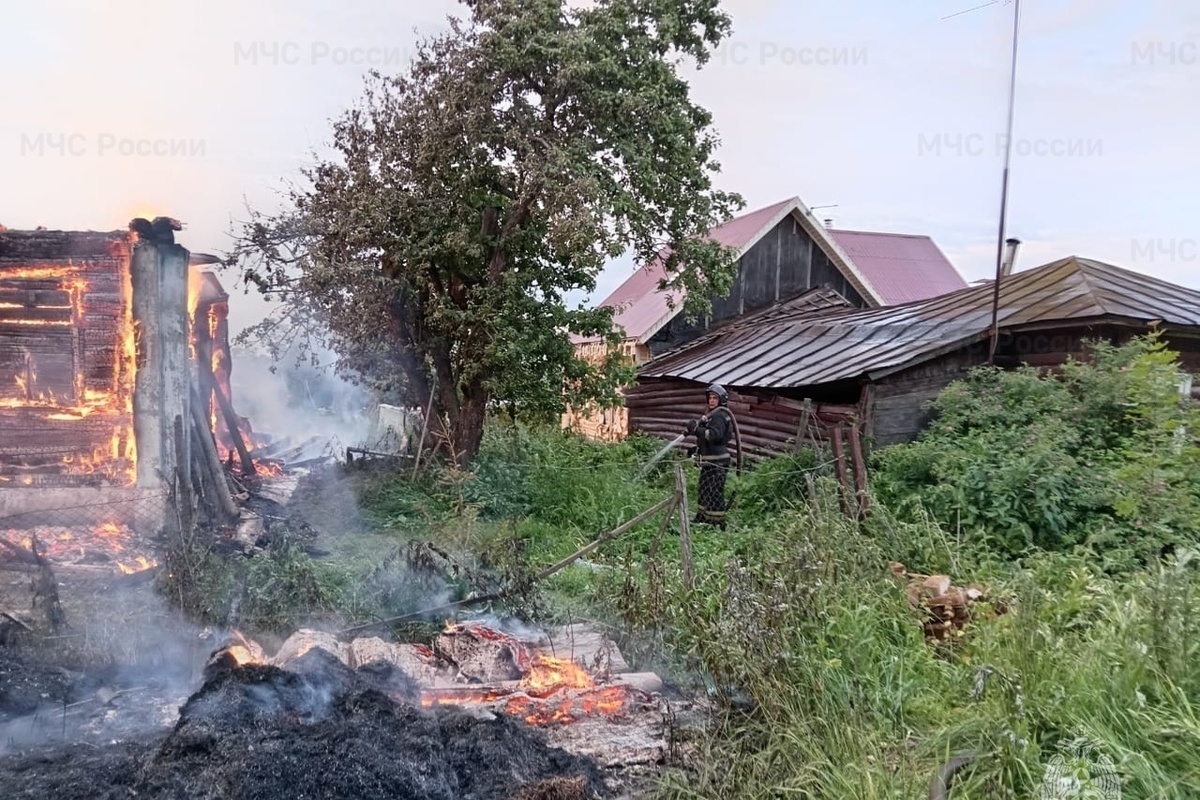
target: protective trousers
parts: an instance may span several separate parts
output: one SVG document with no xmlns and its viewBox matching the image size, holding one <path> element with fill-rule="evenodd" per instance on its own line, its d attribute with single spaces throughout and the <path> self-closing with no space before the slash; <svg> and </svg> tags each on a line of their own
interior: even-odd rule
<svg viewBox="0 0 1200 800">
<path fill-rule="evenodd" d="M 700 456 L 700 472 L 698 486 L 698 508 L 696 522 L 715 525 L 723 529 L 725 528 L 727 511 L 724 492 L 726 480 L 731 461 L 729 453 L 720 455 L 708 456 Z"/>
</svg>

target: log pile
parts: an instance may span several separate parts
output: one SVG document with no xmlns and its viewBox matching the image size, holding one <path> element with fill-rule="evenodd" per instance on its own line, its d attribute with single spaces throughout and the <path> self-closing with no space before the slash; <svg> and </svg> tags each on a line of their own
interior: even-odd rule
<svg viewBox="0 0 1200 800">
<path fill-rule="evenodd" d="M 924 633 L 927 640 L 944 641 L 960 637 L 964 634 L 964 628 L 973 618 L 972 605 L 987 599 L 986 589 L 978 584 L 971 584 L 965 587 L 955 586 L 947 575 L 926 575 L 908 572 L 903 564 L 896 562 L 891 565 L 892 574 L 905 582 L 905 594 L 911 608 L 921 616 Z M 993 603 L 992 613 L 1003 613 L 1004 607 Z"/>
</svg>

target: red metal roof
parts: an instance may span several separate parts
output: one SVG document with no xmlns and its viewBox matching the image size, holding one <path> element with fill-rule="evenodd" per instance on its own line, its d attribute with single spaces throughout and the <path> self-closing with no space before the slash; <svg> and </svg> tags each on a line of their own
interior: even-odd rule
<svg viewBox="0 0 1200 800">
<path fill-rule="evenodd" d="M 929 236 L 831 229 L 828 231 L 882 297 L 886 305 L 895 305 L 927 299 L 967 288 L 967 283 Z"/>
</svg>

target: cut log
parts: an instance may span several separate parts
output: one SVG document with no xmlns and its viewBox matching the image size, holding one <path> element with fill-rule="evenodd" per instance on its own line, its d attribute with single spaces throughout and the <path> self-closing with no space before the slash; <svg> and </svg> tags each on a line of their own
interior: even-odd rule
<svg viewBox="0 0 1200 800">
<path fill-rule="evenodd" d="M 515 638 L 482 626 L 456 625 L 437 635 L 434 644 L 434 652 L 454 665 L 463 677 L 470 681 L 490 684 L 519 679 L 524 673 L 523 666 L 529 663 L 530 654 Z"/>
<path fill-rule="evenodd" d="M 390 664 L 415 681 L 423 685 L 432 686 L 439 682 L 442 672 L 433 651 L 423 645 L 388 643 L 377 637 L 367 637 L 353 640 L 346 646 L 347 664 L 354 669 L 368 664 L 382 662 Z"/>
<path fill-rule="evenodd" d="M 349 662 L 344 645 L 332 634 L 310 629 L 300 629 L 291 635 L 281 646 L 276 654 L 270 659 L 271 663 L 283 669 L 293 668 L 301 658 L 314 649 L 324 651 L 344 663 Z"/>
</svg>

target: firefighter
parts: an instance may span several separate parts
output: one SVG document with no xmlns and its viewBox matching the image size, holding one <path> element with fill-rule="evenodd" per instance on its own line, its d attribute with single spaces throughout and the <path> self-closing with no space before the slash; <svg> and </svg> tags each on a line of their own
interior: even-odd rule
<svg viewBox="0 0 1200 800">
<path fill-rule="evenodd" d="M 708 413 L 687 423 L 684 434 L 696 436 L 696 448 L 700 465 L 696 522 L 714 525 L 722 529 L 726 527 L 725 483 L 731 460 L 728 446 L 733 434 L 733 423 L 732 414 L 728 408 L 728 394 L 721 385 L 713 384 L 706 388 Z"/>
</svg>

